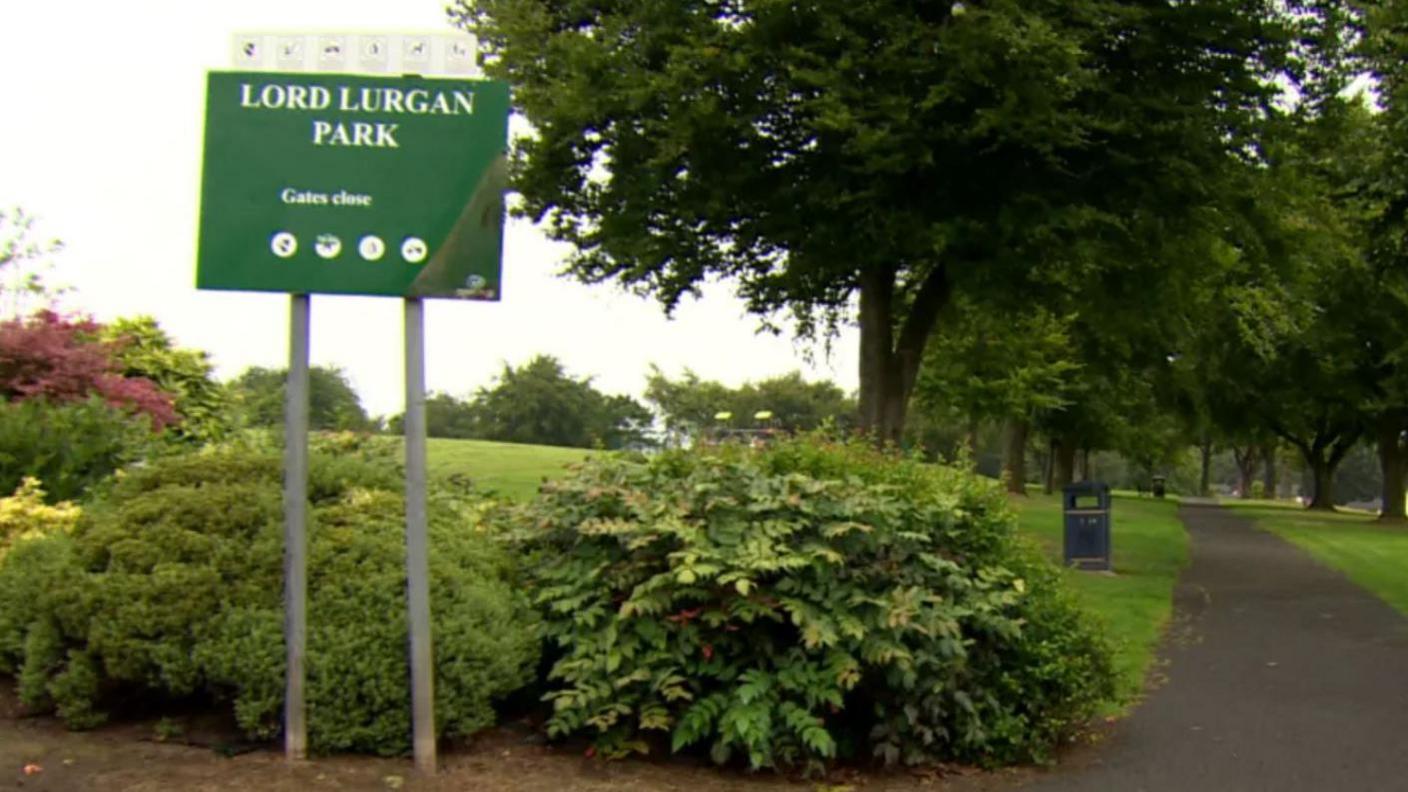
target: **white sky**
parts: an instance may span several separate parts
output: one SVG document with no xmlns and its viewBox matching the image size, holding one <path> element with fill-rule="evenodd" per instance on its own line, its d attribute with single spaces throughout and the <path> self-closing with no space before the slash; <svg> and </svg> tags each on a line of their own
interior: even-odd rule
<svg viewBox="0 0 1408 792">
<path fill-rule="evenodd" d="M 194 277 L 205 71 L 230 67 L 230 35 L 239 32 L 448 32 L 443 0 L 159 0 L 5 1 L 0 3 L 0 71 L 5 77 L 0 134 L 0 207 L 19 206 L 40 217 L 38 235 L 66 242 L 51 280 L 75 288 L 61 306 L 104 319 L 150 313 L 182 344 L 211 351 L 221 377 L 230 378 L 249 365 L 286 366 L 288 298 L 284 295 L 195 291 Z M 734 384 L 800 369 L 811 379 L 828 377 L 849 391 L 857 387 L 855 331 L 843 334 L 831 359 L 808 365 L 792 340 L 755 334 L 756 324 L 726 287 L 710 287 L 704 300 L 683 305 L 674 320 L 666 320 L 657 305 L 607 286 L 587 287 L 554 276 L 566 253 L 530 225 L 511 220 L 505 243 L 503 302 L 496 303 L 427 302 L 427 387 L 464 396 L 490 381 L 505 361 L 517 365 L 538 352 L 557 355 L 575 375 L 592 375 L 605 392 L 640 394 L 650 362 L 675 375 L 688 365 L 702 376 Z M 320 296 L 313 297 L 312 363 L 343 366 L 372 414 L 389 414 L 403 409 L 401 303 L 397 299 Z"/>
</svg>

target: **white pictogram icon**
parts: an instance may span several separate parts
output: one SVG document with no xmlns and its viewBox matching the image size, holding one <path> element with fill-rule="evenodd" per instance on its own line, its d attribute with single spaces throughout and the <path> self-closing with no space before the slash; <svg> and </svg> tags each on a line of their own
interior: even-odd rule
<svg viewBox="0 0 1408 792">
<path fill-rule="evenodd" d="M 422 239 L 412 236 L 405 239 L 402 244 L 401 249 L 402 256 L 408 262 L 414 264 L 419 263 L 425 259 L 428 253 L 428 249 L 426 243 Z"/>
<path fill-rule="evenodd" d="M 324 233 L 318 236 L 315 242 L 315 250 L 319 256 L 325 259 L 331 259 L 336 257 L 340 254 L 342 247 L 341 241 L 336 235 Z"/>
<path fill-rule="evenodd" d="M 276 233 L 272 236 L 270 244 L 272 252 L 277 256 L 281 258 L 288 258 L 293 256 L 297 252 L 298 244 L 296 237 L 291 233 L 285 231 L 281 231 Z"/>
<path fill-rule="evenodd" d="M 376 261 L 382 258 L 385 252 L 385 243 L 381 238 L 375 235 L 365 235 L 359 242 L 358 250 L 363 259 L 370 261 Z"/>
</svg>

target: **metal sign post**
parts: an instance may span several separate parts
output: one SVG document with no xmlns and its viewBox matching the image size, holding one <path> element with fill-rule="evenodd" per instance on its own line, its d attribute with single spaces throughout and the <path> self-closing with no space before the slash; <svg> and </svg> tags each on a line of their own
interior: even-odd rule
<svg viewBox="0 0 1408 792">
<path fill-rule="evenodd" d="M 509 100 L 508 85 L 479 78 L 476 43 L 464 34 L 237 34 L 232 47 L 235 70 L 208 74 L 197 275 L 197 288 L 291 293 L 290 359 L 285 408 L 285 633 L 287 653 L 285 748 L 290 761 L 306 757 L 308 740 L 305 695 L 310 294 L 317 293 L 397 296 L 405 299 L 406 433 L 405 491 L 408 645 L 416 767 L 429 774 L 436 770 L 434 690 L 428 571 L 423 297 L 497 301 L 500 297 Z"/>
<path fill-rule="evenodd" d="M 436 766 L 436 745 L 434 723 L 433 649 L 431 640 L 427 535 L 427 472 L 424 355 L 423 302 L 409 297 L 404 303 L 405 361 L 405 489 L 407 589 L 414 757 L 417 768 L 426 773 L 434 773 Z"/>
<path fill-rule="evenodd" d="M 305 692 L 307 541 L 306 531 L 309 406 L 310 295 L 296 294 L 290 297 L 290 324 L 289 367 L 285 398 L 284 454 L 285 578 L 285 638 L 287 657 L 285 715 L 285 753 L 288 760 L 305 759 L 307 742 Z"/>
</svg>

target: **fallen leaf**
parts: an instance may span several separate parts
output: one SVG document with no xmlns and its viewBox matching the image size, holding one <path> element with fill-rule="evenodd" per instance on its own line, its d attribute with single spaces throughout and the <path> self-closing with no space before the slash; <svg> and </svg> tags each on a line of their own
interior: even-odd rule
<svg viewBox="0 0 1408 792">
<path fill-rule="evenodd" d="M 43 771 L 43 768 L 39 764 L 25 764 L 22 771 L 24 775 L 28 776 L 37 774 Z"/>
</svg>

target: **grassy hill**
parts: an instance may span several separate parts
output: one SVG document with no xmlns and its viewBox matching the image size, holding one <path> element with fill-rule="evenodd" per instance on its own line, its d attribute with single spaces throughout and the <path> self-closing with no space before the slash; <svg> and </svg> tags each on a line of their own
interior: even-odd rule
<svg viewBox="0 0 1408 792">
<path fill-rule="evenodd" d="M 581 461 L 596 452 L 585 449 L 514 444 L 485 441 L 431 438 L 428 442 L 428 467 L 432 477 L 456 474 L 469 477 L 477 486 L 517 499 L 531 498 L 543 479 L 562 475 L 567 465 Z"/>
</svg>

